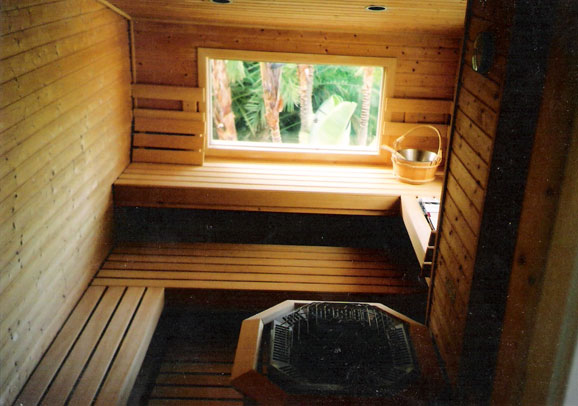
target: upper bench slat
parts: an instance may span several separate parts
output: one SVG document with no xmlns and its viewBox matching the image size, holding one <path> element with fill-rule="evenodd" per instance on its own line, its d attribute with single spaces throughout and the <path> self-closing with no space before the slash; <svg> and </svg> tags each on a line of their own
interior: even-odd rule
<svg viewBox="0 0 578 406">
<path fill-rule="evenodd" d="M 400 215 L 400 197 L 405 194 L 425 196 L 439 196 L 441 191 L 441 179 L 422 185 L 410 185 L 397 181 L 389 168 L 372 166 L 317 165 L 225 162 L 205 162 L 203 167 L 132 163 L 114 184 L 115 205 L 120 206 L 168 207 L 183 208 L 314 213 L 381 215 Z"/>
</svg>

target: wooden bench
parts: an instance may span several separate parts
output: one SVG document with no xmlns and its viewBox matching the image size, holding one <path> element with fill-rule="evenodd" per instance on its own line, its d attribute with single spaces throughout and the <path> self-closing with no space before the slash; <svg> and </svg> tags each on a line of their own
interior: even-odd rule
<svg viewBox="0 0 578 406">
<path fill-rule="evenodd" d="M 428 184 L 414 185 L 398 182 L 389 167 L 361 165 L 293 164 L 222 161 L 206 161 L 203 166 L 133 163 L 124 171 L 114 184 L 114 199 L 117 206 L 165 207 L 222 210 L 239 210 L 308 213 L 369 215 L 400 215 L 400 199 L 402 195 L 439 196 L 442 188 L 441 178 Z"/>
<path fill-rule="evenodd" d="M 392 173 L 391 168 L 365 165 L 339 165 L 241 162 L 229 161 L 207 161 L 203 166 L 133 163 L 127 168 L 114 184 L 114 197 L 116 206 L 181 208 L 223 210 L 237 210 L 358 215 L 377 215 L 402 216 L 406 228 L 424 275 L 428 275 L 431 264 L 431 233 L 415 197 L 440 197 L 442 185 L 441 178 L 423 185 L 415 185 L 399 182 Z"/>
<path fill-rule="evenodd" d="M 126 404 L 164 305 L 164 290 L 160 288 L 90 286 L 86 291 L 39 363 L 16 400 L 14 405 L 59 404 L 82 405 L 119 405 Z"/>
<path fill-rule="evenodd" d="M 391 255 L 380 250 L 334 247 L 272 245 L 196 243 L 126 244 L 114 249 L 92 282 L 96 286 L 141 286 L 192 289 L 213 289 L 354 294 L 410 294 L 425 293 L 425 287 L 418 281 L 416 275 L 412 280 L 410 270 Z"/>
</svg>

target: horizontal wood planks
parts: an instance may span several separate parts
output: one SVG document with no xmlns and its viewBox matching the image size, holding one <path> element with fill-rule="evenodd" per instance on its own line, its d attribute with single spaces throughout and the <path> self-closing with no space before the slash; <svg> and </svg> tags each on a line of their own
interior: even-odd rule
<svg viewBox="0 0 578 406">
<path fill-rule="evenodd" d="M 379 215 L 399 213 L 399 199 L 402 194 L 409 193 L 428 195 L 439 195 L 441 191 L 441 182 L 437 180 L 428 184 L 412 185 L 402 183 L 395 179 L 390 169 L 374 166 L 342 166 L 291 164 L 222 162 L 211 161 L 200 167 L 135 163 L 131 164 L 114 184 L 115 204 L 121 206 L 175 207 L 214 209 L 292 212 Z"/>
<path fill-rule="evenodd" d="M 163 288 L 111 287 L 89 287 L 40 362 L 24 388 L 16 400 L 16 404 L 23 405 L 50 404 L 66 404 L 68 399 L 71 404 L 91 404 L 96 398 L 96 404 L 125 404 L 149 344 L 164 305 L 164 292 Z"/>
<path fill-rule="evenodd" d="M 111 184 L 128 162 L 130 145 L 131 101 L 127 22 L 97 2 L 90 0 L 60 1 L 2 2 L 2 35 L 0 50 L 0 160 L 0 270 L 0 404 L 10 404 L 28 377 L 84 290 L 106 254 L 111 241 Z"/>
<path fill-rule="evenodd" d="M 138 83 L 144 83 L 195 87 L 201 85 L 197 81 L 196 49 L 200 47 L 279 52 L 378 57 L 391 57 L 397 59 L 395 98 L 452 99 L 459 52 L 459 40 L 446 37 L 392 34 L 341 34 L 313 31 L 275 30 L 232 27 L 214 27 L 201 25 L 157 23 L 141 21 L 135 21 L 135 39 L 136 55 L 138 63 L 137 76 Z M 164 68 L 171 65 L 170 71 Z"/>
<path fill-rule="evenodd" d="M 441 222 L 441 234 L 438 239 L 438 249 L 435 275 L 431 296 L 429 323 L 452 382 L 457 382 L 464 340 L 468 339 L 464 334 L 469 306 L 476 306 L 470 302 L 470 290 L 472 282 L 489 173 L 500 105 L 501 89 L 505 74 L 505 58 L 507 54 L 509 30 L 508 23 L 502 21 L 503 13 L 491 14 L 488 9 L 500 8 L 493 3 L 487 10 L 476 6 L 471 17 L 469 30 L 466 34 L 467 45 L 463 69 L 460 79 L 461 88 L 457 97 L 457 104 L 447 178 L 447 185 L 443 199 L 443 216 Z M 491 27 L 496 36 L 496 60 L 489 74 L 484 76 L 474 72 L 471 66 L 471 48 L 477 34 Z"/>
<path fill-rule="evenodd" d="M 231 373 L 240 325 L 246 314 L 238 314 L 234 309 L 224 312 L 214 309 L 207 312 L 197 312 L 186 310 L 165 313 L 159 324 L 159 337 L 165 337 L 158 341 L 162 347 L 156 359 L 160 365 L 155 371 L 150 382 L 152 389 L 139 400 L 144 404 L 159 406 L 176 406 L 184 404 L 194 406 L 243 406 L 245 402 L 241 394 L 230 386 Z M 160 331 L 166 325 L 166 331 Z"/>
<path fill-rule="evenodd" d="M 395 34 L 343 33 L 282 29 L 227 27 L 162 23 L 135 20 L 135 32 L 136 80 L 140 83 L 177 86 L 200 87 L 197 69 L 197 48 L 217 48 L 250 51 L 258 51 L 395 58 L 397 64 L 393 88 L 392 108 L 387 111 L 391 118 L 384 129 L 386 140 L 389 144 L 403 133 L 403 127 L 393 124 L 408 124 L 412 126 L 419 123 L 437 124 L 444 127 L 442 133 L 444 151 L 447 144 L 447 127 L 454 90 L 459 48 L 458 39 L 441 36 L 425 36 L 417 34 Z M 436 149 L 435 139 L 419 140 L 425 148 Z M 161 108 L 167 105 L 146 102 L 149 108 Z M 208 154 L 222 155 L 222 150 L 208 150 Z"/>
<path fill-rule="evenodd" d="M 134 128 L 132 158 L 133 162 L 145 162 L 202 165 L 204 158 L 204 142 L 205 122 L 203 110 L 204 89 L 198 88 L 134 84 L 131 89 L 135 107 L 139 105 L 139 100 L 167 100 L 180 102 L 177 110 L 146 108 L 135 108 L 133 112 L 134 116 Z"/>
<path fill-rule="evenodd" d="M 115 248 L 94 279 L 92 286 L 153 286 L 169 288 L 245 290 L 264 291 L 345 293 L 372 294 L 409 294 L 423 292 L 424 286 L 408 277 L 409 271 L 382 252 L 374 250 L 332 247 L 192 243 L 167 244 L 139 244 L 125 245 Z"/>
</svg>

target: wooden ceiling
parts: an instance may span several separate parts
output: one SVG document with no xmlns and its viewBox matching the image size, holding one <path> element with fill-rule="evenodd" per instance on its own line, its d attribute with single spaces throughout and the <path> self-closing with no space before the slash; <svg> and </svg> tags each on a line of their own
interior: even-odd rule
<svg viewBox="0 0 578 406">
<path fill-rule="evenodd" d="M 232 4 L 217 4 L 209 0 L 108 0 L 107 2 L 135 20 L 147 20 L 237 26 L 247 26 L 263 28 L 292 28 L 302 30 L 317 30 L 355 33 L 398 32 L 445 35 L 459 37 L 463 32 L 464 17 L 467 1 L 463 0 L 232 0 Z M 372 5 L 381 5 L 387 7 L 386 11 L 375 12 L 367 11 L 366 7 Z"/>
</svg>

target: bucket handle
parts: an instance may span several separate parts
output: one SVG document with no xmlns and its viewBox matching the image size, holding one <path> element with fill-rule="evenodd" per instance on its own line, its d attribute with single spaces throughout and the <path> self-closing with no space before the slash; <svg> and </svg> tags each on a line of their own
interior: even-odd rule
<svg viewBox="0 0 578 406">
<path fill-rule="evenodd" d="M 393 146 L 393 150 L 397 152 L 400 149 L 399 146 L 405 137 L 415 130 L 421 128 L 428 128 L 434 131 L 438 138 L 438 149 L 437 154 L 435 161 L 440 162 L 442 157 L 442 142 L 441 135 L 438 129 L 431 125 L 426 124 L 416 125 L 418 126 L 413 127 L 404 133 L 394 141 Z M 391 148 L 387 148 L 383 147 L 391 151 Z"/>
</svg>

